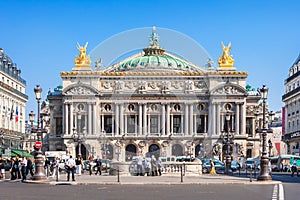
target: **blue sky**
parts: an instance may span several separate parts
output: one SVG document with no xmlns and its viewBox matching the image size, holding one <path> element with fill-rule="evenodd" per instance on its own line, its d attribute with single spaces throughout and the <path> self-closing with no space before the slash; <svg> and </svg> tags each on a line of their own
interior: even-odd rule
<svg viewBox="0 0 300 200">
<path fill-rule="evenodd" d="M 238 71 L 247 71 L 249 75 L 247 81 L 252 87 L 257 88 L 265 84 L 269 87 L 269 95 L 268 99 L 270 109 L 275 111 L 280 110 L 283 105 L 281 98 L 284 93 L 284 81 L 288 76 L 288 71 L 299 54 L 300 41 L 299 14 L 300 1 L 294 0 L 235 0 L 186 1 L 180 0 L 114 1 L 94 1 L 90 0 L 80 1 L 71 0 L 59 1 L 16 0 L 6 1 L 0 0 L 0 16 L 1 22 L 0 45 L 8 56 L 13 60 L 22 71 L 21 75 L 27 82 L 27 92 L 29 99 L 27 106 L 27 112 L 37 108 L 33 90 L 36 84 L 40 84 L 45 98 L 49 88 L 53 88 L 61 84 L 60 71 L 71 71 L 74 66 L 73 62 L 77 54 L 76 43 L 84 44 L 87 40 L 89 42 L 88 53 L 98 45 L 112 36 L 128 30 L 139 28 L 155 26 L 179 32 L 191 38 L 204 48 L 215 62 L 221 54 L 221 42 L 227 43 L 232 42 L 231 54 L 235 60 L 235 66 Z M 120 43 L 111 48 L 116 49 L 124 44 Z M 149 44 L 147 36 L 144 41 Z M 161 43 L 165 40 L 161 37 Z"/>
</svg>

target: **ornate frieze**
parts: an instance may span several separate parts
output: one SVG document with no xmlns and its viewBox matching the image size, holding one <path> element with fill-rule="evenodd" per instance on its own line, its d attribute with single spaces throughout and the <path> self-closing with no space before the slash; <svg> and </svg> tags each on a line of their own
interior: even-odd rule
<svg viewBox="0 0 300 200">
<path fill-rule="evenodd" d="M 96 93 L 90 89 L 86 87 L 78 86 L 79 87 L 74 87 L 65 92 L 66 95 L 92 95 Z"/>
</svg>

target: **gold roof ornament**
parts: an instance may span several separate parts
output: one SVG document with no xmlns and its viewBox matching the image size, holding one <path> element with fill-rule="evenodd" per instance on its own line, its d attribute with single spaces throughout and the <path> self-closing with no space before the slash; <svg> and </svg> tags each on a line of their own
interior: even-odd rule
<svg viewBox="0 0 300 200">
<path fill-rule="evenodd" d="M 90 62 L 90 57 L 86 55 L 86 50 L 88 43 L 87 41 L 86 44 L 84 46 L 80 46 L 78 42 L 77 44 L 77 48 L 80 52 L 80 53 L 76 58 L 74 61 L 76 68 L 90 68 L 91 60 Z"/>
<path fill-rule="evenodd" d="M 231 47 L 231 43 L 227 44 L 229 45 L 227 46 L 226 47 L 222 41 L 222 46 L 223 52 L 222 56 L 220 56 L 218 61 L 219 67 L 220 68 L 232 68 L 234 63 L 234 60 L 230 54 Z"/>
</svg>

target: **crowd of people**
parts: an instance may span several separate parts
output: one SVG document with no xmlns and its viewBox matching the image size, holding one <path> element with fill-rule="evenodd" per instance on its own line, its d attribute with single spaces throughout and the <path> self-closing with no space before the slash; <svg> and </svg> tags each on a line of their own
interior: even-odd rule
<svg viewBox="0 0 300 200">
<path fill-rule="evenodd" d="M 24 157 L 20 158 L 17 156 L 18 157 L 13 157 L 10 159 L 8 159 L 0 158 L 0 169 L 1 173 L 0 177 L 2 180 L 9 179 L 11 180 L 22 179 L 23 181 L 27 179 L 29 174 L 32 176 L 30 177 L 34 176 L 34 167 L 35 169 L 34 163 L 32 159 L 28 157 Z M 10 171 L 10 177 L 6 177 L 6 175 L 5 171 Z"/>
</svg>

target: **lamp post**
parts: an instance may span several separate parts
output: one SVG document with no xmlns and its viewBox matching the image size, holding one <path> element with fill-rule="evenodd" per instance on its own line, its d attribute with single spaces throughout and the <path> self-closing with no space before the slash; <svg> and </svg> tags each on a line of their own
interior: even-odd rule
<svg viewBox="0 0 300 200">
<path fill-rule="evenodd" d="M 267 149 L 267 143 L 266 139 L 267 135 L 268 132 L 272 132 L 272 130 L 266 128 L 266 101 L 268 93 L 268 89 L 264 84 L 263 86 L 260 90 L 261 98 L 263 100 L 262 104 L 263 108 L 263 120 L 262 124 L 263 126 L 261 130 L 259 130 L 262 134 L 262 153 L 260 163 L 261 168 L 260 170 L 260 174 L 257 179 L 259 181 L 271 181 L 272 179 L 272 178 L 269 173 L 268 168 L 269 160 L 267 156 L 267 152 L 266 147 Z"/>
<path fill-rule="evenodd" d="M 47 178 L 45 174 L 44 167 L 44 159 L 42 155 L 41 146 L 42 148 L 41 137 L 42 131 L 40 125 L 40 103 L 42 91 L 42 89 L 38 84 L 34 89 L 34 91 L 38 105 L 38 113 L 37 120 L 38 118 L 37 125 L 37 129 L 35 130 L 32 129 L 32 132 L 36 132 L 37 134 L 37 141 L 35 145 L 35 149 L 36 149 L 34 160 L 35 158 L 35 167 L 36 165 L 35 173 L 33 177 L 33 180 L 38 180 L 36 181 L 42 180 L 46 180 Z M 30 121 L 33 126 L 33 123 L 35 115 L 32 111 L 29 115 Z"/>
<path fill-rule="evenodd" d="M 231 139 L 229 133 L 230 129 L 229 126 L 230 116 L 231 118 L 230 113 L 227 112 L 225 116 L 226 122 L 226 138 L 224 142 L 225 143 L 226 153 L 226 161 L 225 170 L 225 174 L 230 175 L 228 174 L 232 173 L 231 168 Z"/>
</svg>

